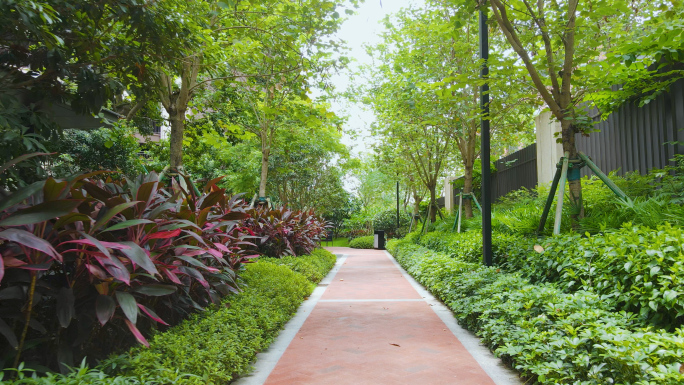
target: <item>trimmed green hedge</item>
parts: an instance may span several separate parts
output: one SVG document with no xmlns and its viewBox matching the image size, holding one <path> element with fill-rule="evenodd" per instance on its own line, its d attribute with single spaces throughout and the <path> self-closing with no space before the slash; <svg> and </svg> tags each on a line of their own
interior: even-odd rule
<svg viewBox="0 0 684 385">
<path fill-rule="evenodd" d="M 349 247 L 353 248 L 362 249 L 372 249 L 374 246 L 374 236 L 362 236 L 364 237 L 360 237 L 352 239 L 349 243 Z"/>
<path fill-rule="evenodd" d="M 209 314 L 196 316 L 167 332 L 155 336 L 150 343 L 150 348 L 135 348 L 129 353 L 132 369 L 131 373 L 137 376 L 156 371 L 165 376 L 174 377 L 177 370 L 183 373 L 191 373 L 202 377 L 183 381 L 188 384 L 225 384 L 240 375 L 247 372 L 256 354 L 267 347 L 277 335 L 279 331 L 295 312 L 300 304 L 313 291 L 313 284 L 302 275 L 294 272 L 286 266 L 280 266 L 267 262 L 259 262 L 248 266 L 242 275 L 248 285 L 243 292 L 231 298 L 229 306 L 216 309 Z"/>
<path fill-rule="evenodd" d="M 408 272 L 450 307 L 461 324 L 473 331 L 498 355 L 534 382 L 546 384 L 597 384 L 614 383 L 647 385 L 654 384 L 684 384 L 684 376 L 679 372 L 684 354 L 684 332 L 679 328 L 673 333 L 641 327 L 632 313 L 611 311 L 611 306 L 599 295 L 584 291 L 565 293 L 552 283 L 532 284 L 519 274 L 503 273 L 498 269 L 485 267 L 478 263 L 471 263 L 404 241 L 389 241 L 388 249 Z"/>
<path fill-rule="evenodd" d="M 298 273 L 302 274 L 310 281 L 314 283 L 318 283 L 325 277 L 335 264 L 337 257 L 328 251 L 323 249 L 316 249 L 309 255 L 296 257 L 288 256 L 280 258 L 260 257 L 258 261 L 265 261 L 279 265 L 283 265 Z"/>
<path fill-rule="evenodd" d="M 224 306 L 217 306 L 194 316 L 169 330 L 151 337 L 149 348 L 137 347 L 126 354 L 105 361 L 97 369 L 88 369 L 85 365 L 72 374 L 66 376 L 55 374 L 41 378 L 23 378 L 7 384 L 34 384 L 38 385 L 59 384 L 131 384 L 159 385 L 164 384 L 225 384 L 250 371 L 255 355 L 270 345 L 284 325 L 294 314 L 304 299 L 310 295 L 315 286 L 312 282 L 318 282 L 333 267 L 336 257 L 325 250 L 317 249 L 311 255 L 293 258 L 288 257 L 271 262 L 273 258 L 265 258 L 255 263 L 246 265 L 246 270 L 240 273 L 246 284 L 242 292 L 228 298 Z M 29 371 L 24 371 L 21 376 L 31 375 Z"/>
</svg>

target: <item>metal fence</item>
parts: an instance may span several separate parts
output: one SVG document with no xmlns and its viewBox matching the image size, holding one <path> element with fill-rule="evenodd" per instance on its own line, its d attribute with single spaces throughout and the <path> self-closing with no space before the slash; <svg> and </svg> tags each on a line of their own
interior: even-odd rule
<svg viewBox="0 0 684 385">
<path fill-rule="evenodd" d="M 675 154 L 684 154 L 684 146 L 672 142 L 684 141 L 684 78 L 672 85 L 669 92 L 662 94 L 645 106 L 639 107 L 632 103 L 626 103 L 604 121 L 597 123 L 595 127 L 601 131 L 592 134 L 588 137 L 577 136 L 576 142 L 578 149 L 588 155 L 600 169 L 607 173 L 616 170 L 619 175 L 635 171 L 645 174 L 654 169 L 661 169 L 668 165 Z M 583 176 L 593 174 L 586 166 L 582 171 Z"/>
<path fill-rule="evenodd" d="M 588 155 L 600 169 L 607 173 L 615 170 L 618 175 L 636 171 L 644 175 L 653 169 L 662 169 L 673 162 L 669 161 L 677 154 L 684 154 L 684 87 L 684 78 L 672 85 L 669 92 L 662 94 L 645 106 L 641 107 L 632 103 L 626 103 L 604 121 L 600 121 L 595 125 L 599 132 L 592 133 L 589 137 L 577 136 L 576 141 L 578 149 Z M 496 161 L 497 172 L 492 175 L 492 199 L 496 200 L 510 192 L 522 188 L 534 188 L 538 182 L 536 143 Z M 582 171 L 582 176 L 594 174 L 586 166 Z M 458 195 L 461 189 L 455 189 L 454 196 Z M 596 120 L 601 120 L 597 115 Z"/>
<path fill-rule="evenodd" d="M 534 188 L 537 184 L 537 164 L 536 143 L 535 143 L 502 158 L 495 162 L 497 172 L 492 174 L 492 200 L 496 200 L 510 192 L 524 187 L 529 189 Z"/>
</svg>

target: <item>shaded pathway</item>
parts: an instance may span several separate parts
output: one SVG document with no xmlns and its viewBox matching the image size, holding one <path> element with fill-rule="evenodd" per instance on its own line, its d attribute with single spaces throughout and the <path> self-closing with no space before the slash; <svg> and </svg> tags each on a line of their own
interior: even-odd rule
<svg viewBox="0 0 684 385">
<path fill-rule="evenodd" d="M 316 302 L 306 309 L 297 331 L 284 331 L 279 339 L 287 339 L 279 348 L 273 346 L 268 350 L 279 350 L 269 366 L 260 370 L 258 361 L 254 378 L 247 377 L 238 384 L 262 383 L 264 377 L 266 385 L 308 384 L 517 384 L 516 375 L 503 369 L 501 364 L 456 325 L 450 312 L 427 293 L 403 272 L 389 255 L 383 251 L 342 248 L 327 248 L 333 253 L 346 255 L 339 259 L 337 267 L 311 297 Z"/>
</svg>

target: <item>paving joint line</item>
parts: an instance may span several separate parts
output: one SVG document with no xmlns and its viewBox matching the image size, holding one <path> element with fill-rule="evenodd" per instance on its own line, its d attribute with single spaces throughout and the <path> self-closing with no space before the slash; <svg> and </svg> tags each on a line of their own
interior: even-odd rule
<svg viewBox="0 0 684 385">
<path fill-rule="evenodd" d="M 424 302 L 424 299 L 330 299 L 326 300 L 319 300 L 318 302 L 355 302 Z"/>
<path fill-rule="evenodd" d="M 517 372 L 505 365 L 499 358 L 495 357 L 487 347 L 483 345 L 478 337 L 469 331 L 463 328 L 459 325 L 452 312 L 446 305 L 436 298 L 410 275 L 406 272 L 391 254 L 385 250 L 384 253 L 400 271 L 403 277 L 407 279 L 411 285 L 419 294 L 423 299 L 421 300 L 428 303 L 432 309 L 478 364 L 493 381 L 497 385 L 519 385 L 523 384 Z"/>
<path fill-rule="evenodd" d="M 335 276 L 347 259 L 348 254 L 336 254 L 338 258 L 335 265 L 323 280 L 321 280 L 310 296 L 300 306 L 293 318 L 288 321 L 275 340 L 266 350 L 257 354 L 254 366 L 253 371 L 249 374 L 236 380 L 233 385 L 260 385 L 264 384 L 282 356 L 318 302 L 328 286 L 333 280 Z"/>
</svg>

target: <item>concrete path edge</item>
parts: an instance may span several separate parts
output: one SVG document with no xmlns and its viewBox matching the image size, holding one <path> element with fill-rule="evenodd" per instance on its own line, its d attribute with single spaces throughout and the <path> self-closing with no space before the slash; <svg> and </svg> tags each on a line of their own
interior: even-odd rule
<svg viewBox="0 0 684 385">
<path fill-rule="evenodd" d="M 463 328 L 459 325 L 452 312 L 448 307 L 435 297 L 409 274 L 403 268 L 389 252 L 385 251 L 385 253 L 418 293 L 423 297 L 437 315 L 446 325 L 466 349 L 474 358 L 489 377 L 498 385 L 519 385 L 523 383 L 516 371 L 508 367 L 498 358 L 484 345 L 480 341 L 478 337 L 469 331 Z"/>
<path fill-rule="evenodd" d="M 310 314 L 333 279 L 347 258 L 347 254 L 336 254 L 337 258 L 335 265 L 328 274 L 317 286 L 307 300 L 302 303 L 293 318 L 288 321 L 275 340 L 266 350 L 257 354 L 255 363 L 251 373 L 236 380 L 233 385 L 260 385 L 264 383 Z"/>
</svg>

